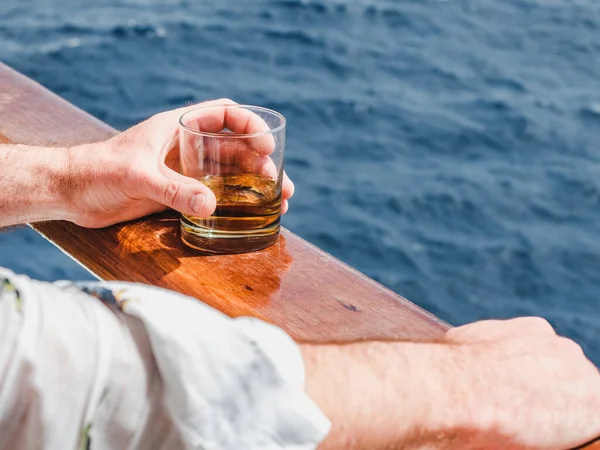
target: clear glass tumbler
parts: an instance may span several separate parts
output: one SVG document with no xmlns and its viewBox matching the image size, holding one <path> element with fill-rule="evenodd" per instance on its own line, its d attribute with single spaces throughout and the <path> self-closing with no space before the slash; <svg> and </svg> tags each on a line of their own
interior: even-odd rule
<svg viewBox="0 0 600 450">
<path fill-rule="evenodd" d="M 208 219 L 181 214 L 181 237 L 184 244 L 205 253 L 220 254 L 250 252 L 268 247 L 277 241 L 280 228 L 286 121 L 280 113 L 262 107 L 232 104 L 217 106 L 200 106 L 184 113 L 180 119 L 180 170 L 183 175 L 197 179 L 209 187 L 216 196 L 217 208 Z"/>
</svg>

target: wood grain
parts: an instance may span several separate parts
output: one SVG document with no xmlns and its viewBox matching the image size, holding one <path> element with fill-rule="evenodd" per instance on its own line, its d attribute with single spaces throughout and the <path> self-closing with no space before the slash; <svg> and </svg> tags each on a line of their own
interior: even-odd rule
<svg viewBox="0 0 600 450">
<path fill-rule="evenodd" d="M 35 229 L 101 279 L 135 281 L 171 289 L 194 297 L 232 316 L 250 315 L 269 321 L 283 328 L 297 340 L 307 342 L 345 342 L 372 339 L 436 340 L 448 326 L 444 322 L 288 231 L 284 229 L 278 243 L 270 248 L 251 254 L 219 256 L 201 256 L 179 244 L 178 217 L 172 211 L 135 221 L 99 230 L 84 229 L 67 222 L 49 222 L 32 224 Z M 68 145 L 105 139 L 117 133 L 114 129 L 53 94 L 38 84 L 0 63 L 0 142 L 11 142 L 35 145 Z M 600 442 L 586 447 L 600 450 Z"/>
</svg>

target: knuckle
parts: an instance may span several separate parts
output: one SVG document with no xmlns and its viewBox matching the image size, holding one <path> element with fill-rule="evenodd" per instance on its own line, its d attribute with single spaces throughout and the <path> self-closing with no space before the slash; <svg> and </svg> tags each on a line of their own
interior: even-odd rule
<svg viewBox="0 0 600 450">
<path fill-rule="evenodd" d="M 558 337 L 558 344 L 563 351 L 570 354 L 583 356 L 584 354 L 583 347 L 582 349 L 581 345 L 570 339 L 563 337 Z"/>
<path fill-rule="evenodd" d="M 456 328 L 451 328 L 445 332 L 444 337 L 445 340 L 454 340 L 454 339 L 456 335 Z"/>
<path fill-rule="evenodd" d="M 444 340 L 451 342 L 459 343 L 460 342 L 464 340 L 464 331 L 463 327 L 453 327 L 455 328 L 451 328 L 445 332 L 444 336 Z"/>
<path fill-rule="evenodd" d="M 176 204 L 180 197 L 181 183 L 174 180 L 170 180 L 167 184 L 164 189 L 164 198 L 166 204 Z"/>
<path fill-rule="evenodd" d="M 536 332 L 543 332 L 554 333 L 554 329 L 552 325 L 545 319 L 541 317 L 524 317 L 526 318 L 519 319 L 522 323 L 529 331 Z"/>
<path fill-rule="evenodd" d="M 155 114 L 151 116 L 143 122 L 139 123 L 141 124 L 145 124 L 149 126 L 155 126 L 162 121 L 168 116 L 169 111 L 164 111 Z"/>
<path fill-rule="evenodd" d="M 220 98 L 215 101 L 218 102 L 227 104 L 236 103 L 232 99 L 228 98 Z"/>
</svg>

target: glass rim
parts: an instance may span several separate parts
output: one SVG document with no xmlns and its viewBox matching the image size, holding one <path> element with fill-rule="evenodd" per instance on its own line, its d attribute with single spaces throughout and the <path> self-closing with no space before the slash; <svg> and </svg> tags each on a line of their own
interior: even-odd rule
<svg viewBox="0 0 600 450">
<path fill-rule="evenodd" d="M 195 107 L 184 112 L 179 118 L 179 126 L 187 132 L 200 136 L 223 138 L 237 137 L 238 138 L 250 138 L 273 134 L 285 128 L 286 124 L 286 118 L 280 113 L 274 110 L 268 108 L 246 104 L 223 104 L 221 105 L 215 104 L 205 105 Z M 203 109 L 213 108 L 215 107 L 238 108 L 252 109 L 257 110 L 271 114 L 277 117 L 281 120 L 281 124 L 272 129 L 253 133 L 219 133 L 194 130 L 183 123 L 183 120 L 186 115 L 195 111 Z"/>
</svg>

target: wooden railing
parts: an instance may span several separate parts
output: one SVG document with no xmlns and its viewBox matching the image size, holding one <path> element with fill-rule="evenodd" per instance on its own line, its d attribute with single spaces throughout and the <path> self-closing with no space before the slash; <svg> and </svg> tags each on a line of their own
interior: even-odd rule
<svg viewBox="0 0 600 450">
<path fill-rule="evenodd" d="M 177 214 L 169 212 L 131 222 L 97 230 L 85 229 L 68 222 L 52 222 L 36 223 L 32 227 L 103 280 L 117 280 L 141 282 L 163 287 L 192 296 L 232 316 L 255 316 L 278 325 L 299 342 L 346 342 L 371 339 L 428 340 L 439 338 L 448 327 L 444 322 L 405 299 L 284 229 L 277 245 L 256 253 L 224 256 L 199 256 L 179 243 Z M 0 63 L 0 141 L 37 145 L 69 145 L 106 139 L 116 133 L 114 129 L 60 98 L 33 81 Z M 600 444 L 586 447 L 600 449 Z"/>
</svg>

